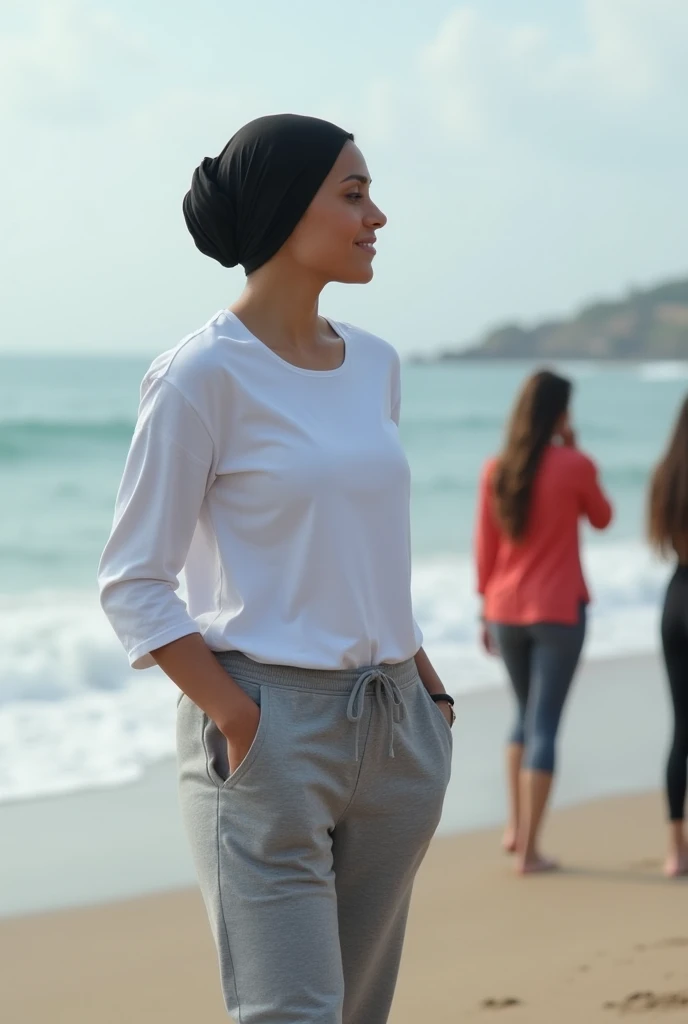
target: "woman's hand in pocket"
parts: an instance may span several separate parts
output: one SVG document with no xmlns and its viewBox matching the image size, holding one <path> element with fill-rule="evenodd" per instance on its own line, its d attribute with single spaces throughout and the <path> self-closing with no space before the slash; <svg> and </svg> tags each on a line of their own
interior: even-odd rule
<svg viewBox="0 0 688 1024">
<path fill-rule="evenodd" d="M 445 718 L 450 728 L 452 728 L 455 720 L 455 715 L 453 712 L 453 707 L 446 701 L 440 701 L 442 702 L 437 702 L 437 704 Z"/>
<path fill-rule="evenodd" d="M 261 714 L 260 709 L 250 697 L 243 694 L 244 698 L 236 711 L 230 728 L 226 729 L 225 734 L 227 741 L 228 759 L 230 776 L 234 773 L 244 760 L 250 749 L 257 732 Z"/>
</svg>

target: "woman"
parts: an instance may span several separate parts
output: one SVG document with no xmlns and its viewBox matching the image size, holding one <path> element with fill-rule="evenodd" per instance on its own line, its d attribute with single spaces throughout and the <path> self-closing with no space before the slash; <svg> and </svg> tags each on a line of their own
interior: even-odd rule
<svg viewBox="0 0 688 1024">
<path fill-rule="evenodd" d="M 579 519 L 584 516 L 596 529 L 605 529 L 611 523 L 612 507 L 599 485 L 596 467 L 590 458 L 578 450 L 568 414 L 572 387 L 568 380 L 546 370 L 529 377 L 519 395 L 508 426 L 502 455 L 487 462 L 481 478 L 476 543 L 478 589 L 483 598 L 483 642 L 488 651 L 498 650 L 506 666 L 517 702 L 517 719 L 506 754 L 510 813 L 504 840 L 505 850 L 518 853 L 518 870 L 523 874 L 553 870 L 557 864 L 541 855 L 539 847 L 540 830 L 551 787 L 555 765 L 555 743 L 562 710 L 582 651 L 589 597 L 581 566 L 578 529 Z"/>
<path fill-rule="evenodd" d="M 117 502 L 115 522 L 100 568 L 102 604 L 136 669 L 158 663 L 180 689 L 178 744 L 182 808 L 217 948 L 227 1011 L 245 1024 L 357 1024 L 387 1021 L 397 974 L 413 880 L 438 822 L 450 772 L 452 703 L 426 656 L 410 609 L 409 470 L 398 437 L 401 366 L 391 346 L 355 327 L 318 316 L 319 295 L 328 282 L 370 282 L 376 233 L 387 221 L 370 197 L 370 174 L 352 136 L 327 121 L 282 114 L 249 123 L 232 138 L 219 157 L 201 162 L 184 202 L 185 219 L 198 249 L 225 266 L 244 265 L 247 286 L 236 302 L 153 363 L 144 380 L 138 422 Z M 189 608 L 174 594 L 184 567 Z"/>
<path fill-rule="evenodd" d="M 660 555 L 674 557 L 677 565 L 666 592 L 661 625 L 662 645 L 674 716 L 673 739 L 666 769 L 666 787 L 669 816 L 669 851 L 665 867 L 666 876 L 673 877 L 688 875 L 688 840 L 684 828 L 688 750 L 688 399 L 685 399 L 666 452 L 654 471 L 649 492 L 648 532 L 651 544 Z"/>
</svg>

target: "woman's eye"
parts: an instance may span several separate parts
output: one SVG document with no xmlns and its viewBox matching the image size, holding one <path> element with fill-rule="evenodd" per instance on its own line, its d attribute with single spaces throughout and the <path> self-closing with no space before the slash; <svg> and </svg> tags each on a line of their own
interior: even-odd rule
<svg viewBox="0 0 688 1024">
<path fill-rule="evenodd" d="M 363 194 L 360 192 L 356 192 L 354 193 L 349 193 L 347 196 L 348 199 L 354 202 L 358 202 L 363 198 Z"/>
</svg>

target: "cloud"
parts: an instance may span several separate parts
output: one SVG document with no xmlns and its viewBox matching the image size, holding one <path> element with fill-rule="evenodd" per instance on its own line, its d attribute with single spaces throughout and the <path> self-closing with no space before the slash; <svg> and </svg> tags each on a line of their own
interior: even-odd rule
<svg viewBox="0 0 688 1024">
<path fill-rule="evenodd" d="M 589 42 L 587 51 L 571 58 L 561 57 L 554 64 L 565 85 L 571 83 L 574 88 L 583 88 L 587 85 L 624 105 L 638 101 L 662 99 L 673 103 L 679 98 L 674 91 L 688 82 L 685 64 L 686 47 L 688 43 L 688 7 L 683 0 L 586 0 L 585 11 Z"/>
<path fill-rule="evenodd" d="M 50 306 L 53 344 L 156 349 L 182 325 L 190 328 L 242 281 L 199 257 L 185 231 L 179 203 L 200 158 L 218 152 L 238 125 L 262 113 L 291 107 L 328 117 L 355 131 L 372 171 L 375 196 L 389 216 L 374 289 L 334 291 L 343 315 L 417 349 L 435 339 L 467 338 L 496 317 L 535 316 L 565 307 L 596 290 L 609 290 L 677 268 L 686 260 L 679 222 L 687 144 L 682 137 L 683 101 L 688 85 L 688 1 L 677 0 L 568 0 L 581 24 L 552 14 L 546 23 L 521 13 L 541 5 L 486 5 L 477 0 L 460 1 L 441 23 L 426 15 L 427 35 L 397 44 L 352 81 L 350 53 L 343 44 L 328 52 L 331 74 L 314 82 L 308 71 L 311 37 L 287 49 L 276 21 L 258 70 L 251 46 L 226 51 L 237 14 L 226 4 L 202 37 L 193 36 L 200 12 L 188 6 L 166 8 L 154 28 L 143 6 L 136 15 L 110 0 L 4 0 L 0 17 L 0 128 L 10 158 L 0 168 L 0 188 L 13 198 L 4 217 L 0 264 L 10 303 L 6 318 L 14 347 L 37 345 L 34 319 L 25 315 L 39 293 Z M 263 17 L 245 8 L 247 27 L 263 28 Z M 97 338 L 85 325 L 99 323 Z M 213 0 L 202 0 L 213 18 Z"/>
<path fill-rule="evenodd" d="M 634 157 L 648 158 L 648 148 L 676 140 L 688 86 L 688 4 L 683 0 L 587 0 L 583 5 L 584 42 L 576 48 L 538 22 L 500 19 L 483 14 L 477 4 L 464 4 L 451 11 L 433 38 L 421 49 L 411 79 L 397 83 L 396 101 L 388 85 L 386 118 L 394 124 L 400 102 L 413 113 L 421 133 L 438 136 L 467 153 L 509 153 L 602 163 Z"/>
<path fill-rule="evenodd" d="M 110 11 L 96 9 L 78 0 L 48 0 L 30 8 L 28 25 L 0 33 L 0 110 L 7 116 L 17 119 L 47 120 L 51 122 L 89 120 L 115 112 L 135 102 L 137 81 L 147 73 L 148 54 L 143 40 L 126 29 Z"/>
</svg>

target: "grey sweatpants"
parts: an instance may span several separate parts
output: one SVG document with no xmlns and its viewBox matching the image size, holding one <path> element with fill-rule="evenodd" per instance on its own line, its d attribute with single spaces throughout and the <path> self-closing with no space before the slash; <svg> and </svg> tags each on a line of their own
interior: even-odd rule
<svg viewBox="0 0 688 1024">
<path fill-rule="evenodd" d="M 261 665 L 234 652 L 218 656 L 221 663 L 261 710 L 258 732 L 244 761 L 229 778 L 226 743 L 220 731 L 188 697 L 181 697 L 178 712 L 178 751 L 182 810 L 218 952 L 225 1003 L 240 1024 L 385 1024 L 395 988 L 413 880 L 438 823 L 451 767 L 452 738 L 449 726 L 420 681 L 413 661 L 358 671 L 325 672 Z"/>
</svg>

